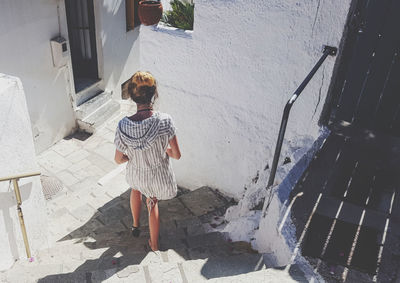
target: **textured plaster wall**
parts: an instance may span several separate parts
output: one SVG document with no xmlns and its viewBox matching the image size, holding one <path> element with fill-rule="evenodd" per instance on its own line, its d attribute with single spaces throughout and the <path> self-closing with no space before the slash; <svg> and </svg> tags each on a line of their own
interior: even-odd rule
<svg viewBox="0 0 400 283">
<path fill-rule="evenodd" d="M 175 120 L 182 149 L 182 159 L 173 164 L 180 184 L 192 189 L 202 185 L 208 185 L 220 189 L 238 198 L 243 191 L 243 187 L 255 176 L 256 172 L 271 163 L 274 148 L 284 105 L 321 55 L 322 45 L 339 45 L 351 0 L 337 1 L 302 1 L 274 0 L 268 1 L 248 0 L 224 1 L 197 0 L 195 4 L 195 20 L 193 33 L 165 28 L 140 27 L 140 67 L 153 73 L 158 80 L 160 97 L 159 110 L 170 113 Z M 314 140 L 318 135 L 318 121 L 330 82 L 335 58 L 329 58 L 303 93 L 294 106 L 289 122 L 286 139 L 295 142 L 302 136 L 311 136 Z"/>
<path fill-rule="evenodd" d="M 36 152 L 41 152 L 73 131 L 76 126 L 72 100 L 75 98 L 71 60 L 69 59 L 66 66 L 59 68 L 53 67 L 52 56 L 50 46 L 50 39 L 58 35 L 59 27 L 63 37 L 68 39 L 68 34 L 64 0 L 41 0 L 34 3 L 27 0 L 6 0 L 0 2 L 0 15 L 2 22 L 0 30 L 0 71 L 20 77 L 24 85 L 34 137 Z M 125 1 L 121 0 L 94 0 L 97 48 L 99 68 L 99 76 L 102 80 L 98 87 L 114 93 L 113 98 L 120 98 L 120 85 L 139 68 L 139 28 L 126 32 Z"/>
<path fill-rule="evenodd" d="M 129 78 L 135 72 L 140 68 L 140 52 L 139 29 L 138 27 L 130 31 L 126 32 L 125 1 L 117 0 L 95 0 L 97 11 L 97 17 L 98 27 L 102 50 L 101 63 L 101 67 L 103 71 L 103 80 L 105 89 L 113 92 L 113 96 L 116 100 L 121 98 L 121 84 Z"/>
<path fill-rule="evenodd" d="M 0 177 L 4 177 L 24 173 L 28 173 L 38 171 L 38 166 L 36 162 L 30 121 L 25 97 L 21 82 L 16 78 L 0 74 Z M 0 182 L 0 270 L 4 270 L 10 267 L 16 259 L 26 257 L 25 249 L 16 208 L 16 202 L 13 187 L 7 182 Z M 47 225 L 45 209 L 45 203 L 39 176 L 22 179 L 19 182 L 23 202 L 22 207 L 30 246 L 33 255 L 35 255 L 35 250 L 47 248 Z"/>
<path fill-rule="evenodd" d="M 50 39 L 58 35 L 59 31 L 57 4 L 60 4 L 60 11 L 61 35 L 67 38 L 63 1 L 51 0 L 32 1 L 28 0 L 1 0 L 0 5 L 0 71 L 20 78 L 24 86 L 34 137 L 36 152 L 40 152 L 70 133 L 75 126 L 75 119 L 70 97 L 69 71 L 67 67 L 59 69 L 53 67 L 52 56 L 50 46 Z"/>
</svg>

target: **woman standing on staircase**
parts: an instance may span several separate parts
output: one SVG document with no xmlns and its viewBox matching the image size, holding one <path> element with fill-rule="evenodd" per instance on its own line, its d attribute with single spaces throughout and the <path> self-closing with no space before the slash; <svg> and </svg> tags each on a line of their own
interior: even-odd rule
<svg viewBox="0 0 400 283">
<path fill-rule="evenodd" d="M 156 80 L 149 72 L 136 72 L 129 81 L 126 89 L 130 97 L 137 105 L 137 111 L 133 116 L 123 118 L 118 125 L 114 142 L 116 146 L 115 161 L 119 164 L 128 162 L 126 169 L 126 179 L 131 188 L 130 204 L 133 218 L 132 233 L 134 237 L 138 237 L 140 233 L 139 225 L 142 194 L 146 196 L 149 215 L 149 224 L 150 234 L 149 245 L 153 251 L 158 250 L 159 222 L 158 200 L 172 199 L 177 193 L 177 185 L 169 158 L 180 159 L 181 155 L 172 118 L 167 114 L 158 112 L 153 110 L 154 101 L 158 96 Z"/>
</svg>

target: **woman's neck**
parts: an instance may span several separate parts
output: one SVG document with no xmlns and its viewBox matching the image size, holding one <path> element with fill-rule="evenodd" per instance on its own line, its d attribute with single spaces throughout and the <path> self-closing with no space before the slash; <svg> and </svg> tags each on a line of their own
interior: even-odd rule
<svg viewBox="0 0 400 283">
<path fill-rule="evenodd" d="M 149 110 L 153 110 L 153 108 L 151 104 L 137 104 L 137 111 Z"/>
<path fill-rule="evenodd" d="M 137 104 L 137 112 L 133 115 L 128 118 L 134 121 L 140 121 L 148 118 L 152 116 L 153 114 L 152 110 L 153 110 L 151 105 L 149 104 Z"/>
</svg>

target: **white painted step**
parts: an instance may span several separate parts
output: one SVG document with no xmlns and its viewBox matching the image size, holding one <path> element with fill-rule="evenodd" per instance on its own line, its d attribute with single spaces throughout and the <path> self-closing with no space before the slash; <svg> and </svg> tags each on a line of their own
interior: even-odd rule
<svg viewBox="0 0 400 283">
<path fill-rule="evenodd" d="M 100 86 L 101 81 L 99 79 L 97 82 L 93 83 L 87 87 L 86 87 L 77 93 L 77 100 L 76 102 L 78 106 L 82 105 L 83 104 L 87 101 L 98 95 L 102 93 L 103 91 Z"/>
<path fill-rule="evenodd" d="M 189 260 L 181 262 L 169 262 L 164 260 L 163 257 L 153 253 L 149 253 L 141 264 L 131 264 L 127 261 L 121 261 L 115 267 L 111 264 L 98 269 L 89 270 L 67 262 L 62 263 L 36 264 L 29 266 L 15 266 L 2 277 L 5 282 L 120 282 L 212 282 L 307 282 L 301 271 L 294 270 L 290 272 L 283 269 L 266 268 L 261 265 L 261 268 L 256 268 L 259 258 L 263 255 L 247 254 L 239 255 L 222 258 Z"/>
<path fill-rule="evenodd" d="M 76 115 L 77 118 L 81 120 L 85 119 L 88 116 L 94 112 L 102 106 L 111 100 L 112 100 L 112 96 L 110 92 L 103 92 L 101 93 L 82 104 L 75 109 Z"/>
<path fill-rule="evenodd" d="M 120 110 L 120 104 L 112 99 L 111 94 L 107 92 L 103 92 L 82 104 L 76 109 L 77 121 L 80 129 L 90 133 L 92 133 L 98 128 L 106 121 L 114 115 Z"/>
</svg>

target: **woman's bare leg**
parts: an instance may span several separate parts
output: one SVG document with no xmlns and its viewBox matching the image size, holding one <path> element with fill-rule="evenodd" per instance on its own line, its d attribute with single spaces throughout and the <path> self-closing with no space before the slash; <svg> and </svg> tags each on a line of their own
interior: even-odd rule
<svg viewBox="0 0 400 283">
<path fill-rule="evenodd" d="M 154 251 L 158 250 L 158 246 L 159 228 L 159 217 L 158 202 L 156 198 L 152 198 L 153 202 L 153 206 L 151 207 L 150 199 L 148 197 L 147 199 L 147 205 L 149 212 L 149 219 L 150 239 L 150 245 L 152 250 Z"/>
<path fill-rule="evenodd" d="M 135 227 L 139 227 L 140 225 L 140 217 L 142 197 L 141 192 L 137 190 L 133 189 L 131 190 L 130 199 L 130 204 L 133 220 L 133 226 Z"/>
</svg>

